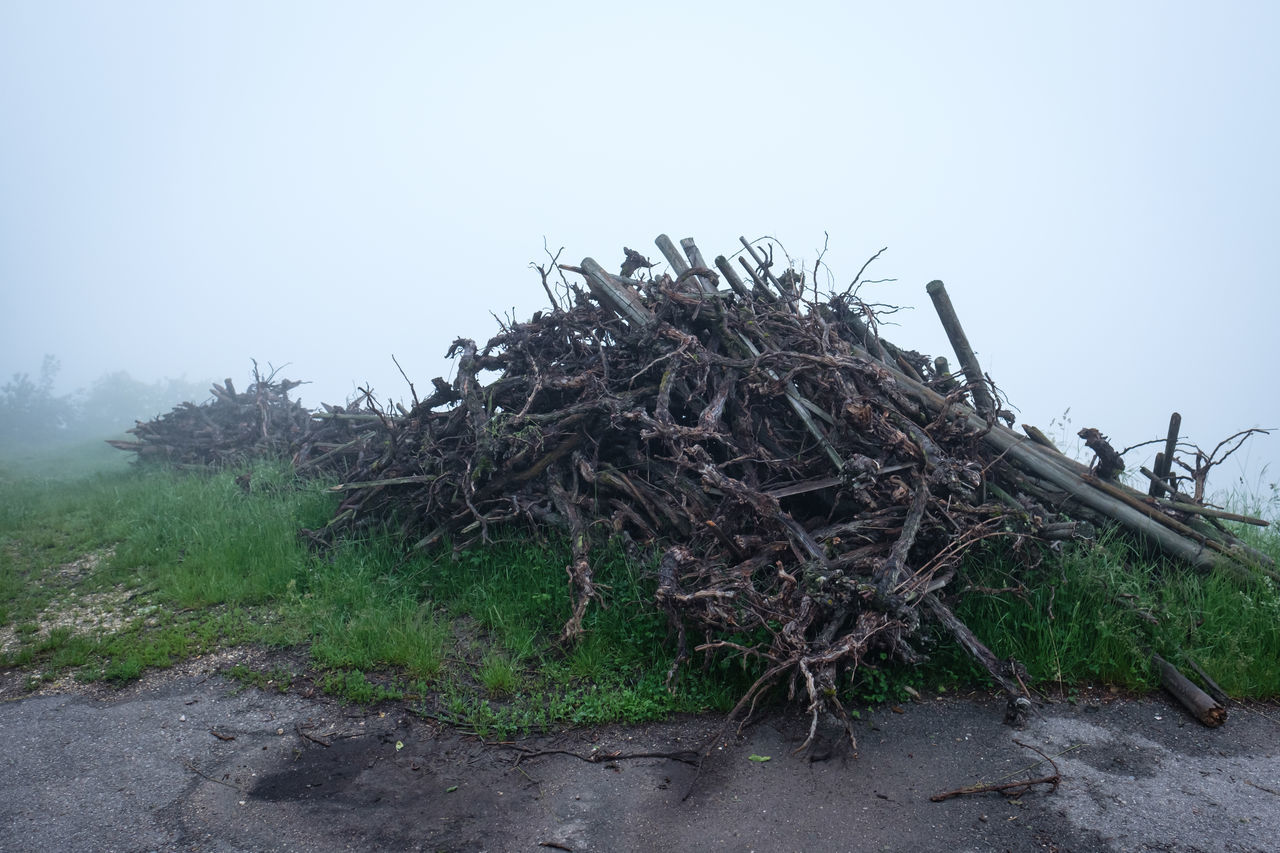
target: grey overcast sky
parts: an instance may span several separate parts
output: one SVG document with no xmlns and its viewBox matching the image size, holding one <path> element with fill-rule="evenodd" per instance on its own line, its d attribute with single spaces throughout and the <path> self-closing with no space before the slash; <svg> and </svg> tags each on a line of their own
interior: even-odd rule
<svg viewBox="0 0 1280 853">
<path fill-rule="evenodd" d="M 365 382 L 386 398 L 409 396 L 392 354 L 420 389 L 451 367 L 442 355 L 456 336 L 486 340 L 497 328 L 489 312 L 525 318 L 547 304 L 529 261 L 544 262 L 543 240 L 572 264 L 588 254 L 615 268 L 626 244 L 657 257 L 654 236 L 695 237 L 707 256 L 735 251 L 738 236 L 774 235 L 810 266 L 829 232 L 828 263 L 841 289 L 875 250 L 890 247 L 868 275 L 897 281 L 867 291 L 872 298 L 909 307 L 884 334 L 900 346 L 950 355 L 923 286 L 943 278 L 983 364 L 1028 422 L 1047 428 L 1069 408 L 1072 431 L 1096 425 L 1122 446 L 1162 435 L 1171 411 L 1181 411 L 1185 435 L 1207 448 L 1242 427 L 1278 427 L 1276 231 L 1280 216 L 1280 3 L 1096 2 L 585 3 L 235 2 L 0 0 L 0 378 L 38 370 L 44 352 L 62 358 L 62 392 L 121 368 L 139 379 L 249 377 L 251 357 L 303 380 L 305 402 L 341 402 Z M 1258 439 L 1218 476 L 1219 489 L 1276 481 L 1280 435 Z"/>
</svg>

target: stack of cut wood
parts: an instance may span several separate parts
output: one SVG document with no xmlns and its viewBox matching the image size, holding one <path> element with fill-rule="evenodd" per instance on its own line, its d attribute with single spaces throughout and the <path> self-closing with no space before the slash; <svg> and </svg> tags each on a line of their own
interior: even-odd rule
<svg viewBox="0 0 1280 853">
<path fill-rule="evenodd" d="M 1101 432 L 1085 436 L 1101 460 L 1094 470 L 1059 453 L 1037 430 L 1017 434 L 996 390 L 979 366 L 940 281 L 927 287 L 961 364 L 958 371 L 880 338 L 874 312 L 858 298 L 857 280 L 841 293 L 820 298 L 800 269 L 776 270 L 768 254 L 744 240 L 736 266 L 723 256 L 708 265 L 691 239 L 677 247 L 664 236 L 656 240 L 671 272 L 647 278 L 650 261 L 630 249 L 618 276 L 591 259 L 540 271 L 554 310 L 506 325 L 484 346 L 459 338 L 448 351 L 458 361 L 455 381 L 434 380 L 434 393 L 399 412 L 329 410 L 319 417 L 345 422 L 346 433 L 298 452 L 300 467 L 340 460 L 348 472 L 338 513 L 325 529 L 307 533 L 326 542 L 366 526 L 394 525 L 416 546 L 485 541 L 500 524 L 554 525 L 571 535 L 572 615 L 563 631 L 566 642 L 580 634 L 588 603 L 603 596 L 592 575 L 593 548 L 603 533 L 658 550 L 657 604 L 668 614 L 679 643 L 669 677 L 694 653 L 747 655 L 763 661 L 763 674 L 738 705 L 741 713 L 778 682 L 807 698 L 814 726 L 825 711 L 847 722 L 835 685 L 874 651 L 918 661 L 921 623 L 942 625 L 1005 690 L 1014 716 L 1028 704 L 1017 664 L 999 659 L 954 615 L 946 599 L 967 548 L 989 540 L 1034 559 L 1042 543 L 1080 535 L 1093 524 L 1118 524 L 1155 548 L 1198 567 L 1272 572 L 1268 559 L 1244 546 L 1203 506 L 1202 493 L 1183 495 L 1176 475 L 1151 472 L 1152 495 L 1119 484 L 1115 461 Z M 564 272 L 582 276 L 585 287 L 570 282 Z"/>
<path fill-rule="evenodd" d="M 107 442 L 118 449 L 136 453 L 138 462 L 160 462 L 183 466 L 222 466 L 238 464 L 255 457 L 289 454 L 311 429 L 312 415 L 300 402 L 289 398 L 289 391 L 303 383 L 291 380 L 274 381 L 274 376 L 262 377 L 255 364 L 254 379 L 245 392 L 237 392 L 230 377 L 222 384 L 214 383 L 211 389 L 212 400 L 200 405 L 187 402 L 150 421 L 138 423 L 129 431 L 137 440 L 112 440 Z"/>
</svg>

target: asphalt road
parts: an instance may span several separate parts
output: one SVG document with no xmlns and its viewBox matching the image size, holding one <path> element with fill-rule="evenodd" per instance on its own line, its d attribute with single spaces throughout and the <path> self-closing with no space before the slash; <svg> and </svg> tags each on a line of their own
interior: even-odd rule
<svg viewBox="0 0 1280 853">
<path fill-rule="evenodd" d="M 770 716 L 739 735 L 716 717 L 687 718 L 663 724 L 578 730 L 507 744 L 486 744 L 391 705 L 368 712 L 302 696 L 244 690 L 197 666 L 154 675 L 126 689 L 82 688 L 0 701 L 0 851 L 307 851 L 352 850 L 535 851 L 996 851 L 1278 851 L 1280 842 L 1280 707 L 1236 706 L 1222 729 L 1204 729 L 1161 696 L 1137 700 L 1101 696 L 1044 705 L 1023 730 L 1003 726 L 1000 704 L 988 697 L 938 698 L 874 712 L 858 725 L 859 754 L 811 761 L 791 753 L 805 735 L 806 722 L 796 716 Z M 1061 781 L 1017 794 L 966 794 L 935 803 L 930 796 L 961 788 L 1054 774 L 1030 746 L 1053 758 Z M 626 757 L 636 753 L 681 753 L 714 743 L 701 767 L 665 757 Z"/>
</svg>

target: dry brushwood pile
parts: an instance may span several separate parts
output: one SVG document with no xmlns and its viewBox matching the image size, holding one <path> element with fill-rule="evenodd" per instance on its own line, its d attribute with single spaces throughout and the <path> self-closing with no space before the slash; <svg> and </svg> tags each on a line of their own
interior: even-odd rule
<svg viewBox="0 0 1280 853">
<path fill-rule="evenodd" d="M 274 381 L 274 373 L 262 377 L 255 363 L 253 381 L 245 392 L 237 392 L 230 377 L 221 385 L 215 383 L 211 388 L 212 400 L 202 405 L 184 403 L 148 422 L 140 422 L 128 432 L 136 437 L 134 441 L 112 440 L 107 442 L 118 449 L 136 453 L 139 462 L 160 462 L 180 466 L 224 466 L 238 464 L 252 458 L 275 454 L 286 454 L 312 430 L 313 415 L 298 401 L 289 399 L 289 391 L 303 383 L 291 380 Z"/>
<path fill-rule="evenodd" d="M 733 711 L 738 717 L 778 683 L 806 700 L 814 727 L 827 711 L 849 724 L 835 686 L 874 651 L 918 662 L 921 624 L 936 622 L 976 659 L 1007 694 L 1014 717 L 1030 705 L 1016 662 L 998 660 L 947 606 L 965 551 L 981 541 L 998 541 L 1033 562 L 1041 543 L 1085 534 L 1095 524 L 1118 524 L 1170 555 L 1205 569 L 1223 563 L 1243 572 L 1271 569 L 1226 531 L 1203 502 L 1203 479 L 1215 454 L 1199 454 L 1188 478 L 1170 474 L 1176 431 L 1148 495 L 1117 483 L 1115 460 L 1102 450 L 1096 471 L 1067 458 L 1034 429 L 1019 435 L 969 347 L 940 281 L 928 288 L 962 366 L 953 376 L 944 361 L 897 348 L 877 335 L 874 312 L 857 298 L 857 284 L 820 300 L 799 270 L 774 271 L 768 255 L 744 240 L 737 267 L 721 256 L 708 266 L 691 240 L 682 241 L 683 254 L 664 236 L 657 241 L 672 273 L 649 277 L 650 261 L 629 248 L 619 276 L 592 261 L 538 269 L 554 310 L 507 324 L 483 348 L 467 338 L 454 341 L 455 381 L 435 380 L 432 395 L 396 412 L 378 412 L 369 393 L 355 411 L 331 408 L 315 416 L 328 432 L 297 450 L 296 465 L 345 470 L 340 509 L 328 527 L 306 534 L 325 542 L 367 526 L 394 525 L 419 548 L 447 539 L 459 546 L 486 541 L 496 526 L 525 523 L 559 528 L 570 534 L 574 557 L 567 568 L 574 607 L 561 639 L 578 637 L 586 608 L 606 595 L 593 580 L 592 550 L 603 534 L 658 549 L 657 605 L 667 613 L 678 643 L 669 679 L 697 652 L 761 658 L 764 672 Z M 1095 429 L 1086 440 L 1115 453 Z M 570 283 L 564 272 L 582 276 L 587 287 Z"/>
</svg>

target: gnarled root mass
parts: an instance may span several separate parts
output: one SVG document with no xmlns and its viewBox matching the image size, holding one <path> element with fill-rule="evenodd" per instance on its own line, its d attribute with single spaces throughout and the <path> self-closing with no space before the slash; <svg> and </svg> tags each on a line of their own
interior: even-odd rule
<svg viewBox="0 0 1280 853">
<path fill-rule="evenodd" d="M 304 383 L 286 379 L 275 381 L 275 371 L 264 377 L 255 363 L 252 382 L 244 392 L 237 392 L 231 378 L 211 387 L 211 401 L 199 405 L 187 402 L 150 421 L 137 423 L 129 432 L 137 438 L 133 441 L 113 440 L 107 442 L 116 448 L 136 453 L 137 461 L 161 463 L 178 466 L 220 467 L 242 463 L 255 457 L 290 453 L 293 446 L 311 431 L 313 415 L 300 402 L 289 398 L 289 391 Z"/>
<path fill-rule="evenodd" d="M 343 501 L 330 525 L 307 535 L 326 542 L 367 526 L 394 525 L 419 548 L 447 539 L 459 545 L 486 541 L 497 524 L 553 525 L 569 535 L 574 553 L 566 569 L 574 607 L 561 639 L 575 640 L 590 602 L 603 594 L 592 575 L 592 546 L 604 534 L 659 553 L 656 604 L 667 614 L 677 643 L 669 682 L 695 653 L 744 655 L 759 659 L 763 673 L 733 711 L 747 714 L 767 689 L 780 683 L 805 700 L 815 729 L 824 714 L 849 723 L 837 685 L 880 651 L 907 662 L 920 660 L 919 633 L 925 620 L 938 624 L 978 661 L 1007 694 L 1014 717 L 1027 705 L 1018 665 L 998 659 L 951 611 L 943 598 L 969 546 L 994 539 L 1035 559 L 1031 540 L 1066 539 L 1094 523 L 1120 521 L 1192 563 L 1241 555 L 1231 538 L 1209 532 L 1196 517 L 1098 479 L 1089 469 L 1010 430 L 994 389 L 980 373 L 969 383 L 947 372 L 945 361 L 898 348 L 876 335 L 875 316 L 853 288 L 824 298 L 806 293 L 803 273 L 791 269 L 776 277 L 766 256 L 748 244 L 740 272 L 721 256 L 712 271 L 690 240 L 681 255 L 661 236 L 672 273 L 639 280 L 610 275 L 591 259 L 557 269 L 583 275 L 585 288 L 565 280 L 558 301 L 542 269 L 547 296 L 564 304 L 524 322 L 508 322 L 482 347 L 464 338 L 452 343 L 456 379 L 435 379 L 431 395 L 395 412 L 378 410 L 370 393 L 355 407 L 327 407 L 293 446 L 297 468 L 341 472 Z M 646 269 L 647 259 L 628 257 L 627 273 Z"/>
<path fill-rule="evenodd" d="M 1002 462 L 981 437 L 992 425 L 967 406 L 966 388 L 921 355 L 896 349 L 868 330 L 869 311 L 852 292 L 820 302 L 801 299 L 794 273 L 777 280 L 762 263 L 721 291 L 716 274 L 700 264 L 643 282 L 608 275 L 589 259 L 582 264 L 589 289 L 570 286 L 573 305 L 505 325 L 483 348 L 465 338 L 453 342 L 458 374 L 401 416 L 387 418 L 377 433 L 378 453 L 353 472 L 335 521 L 317 537 L 342 536 L 356 526 L 393 521 L 417 546 L 484 541 L 495 524 L 523 523 L 558 526 L 571 536 L 574 557 L 567 569 L 575 606 L 562 638 L 577 637 L 589 599 L 601 595 L 591 576 L 591 544 L 600 532 L 661 549 L 657 603 L 668 615 L 678 641 L 670 681 L 694 652 L 749 655 L 764 661 L 764 673 L 736 711 L 745 713 L 768 687 L 782 681 L 806 698 L 815 725 L 824 712 L 848 722 L 836 688 L 874 651 L 914 662 L 921 654 L 911 643 L 922 621 L 949 611 L 937 595 L 953 577 L 967 546 L 998 535 L 1014 546 L 1059 517 L 1029 497 L 1002 504 L 983 485 Z M 975 636 L 964 640 L 1013 698 L 1025 691 Z"/>
</svg>

